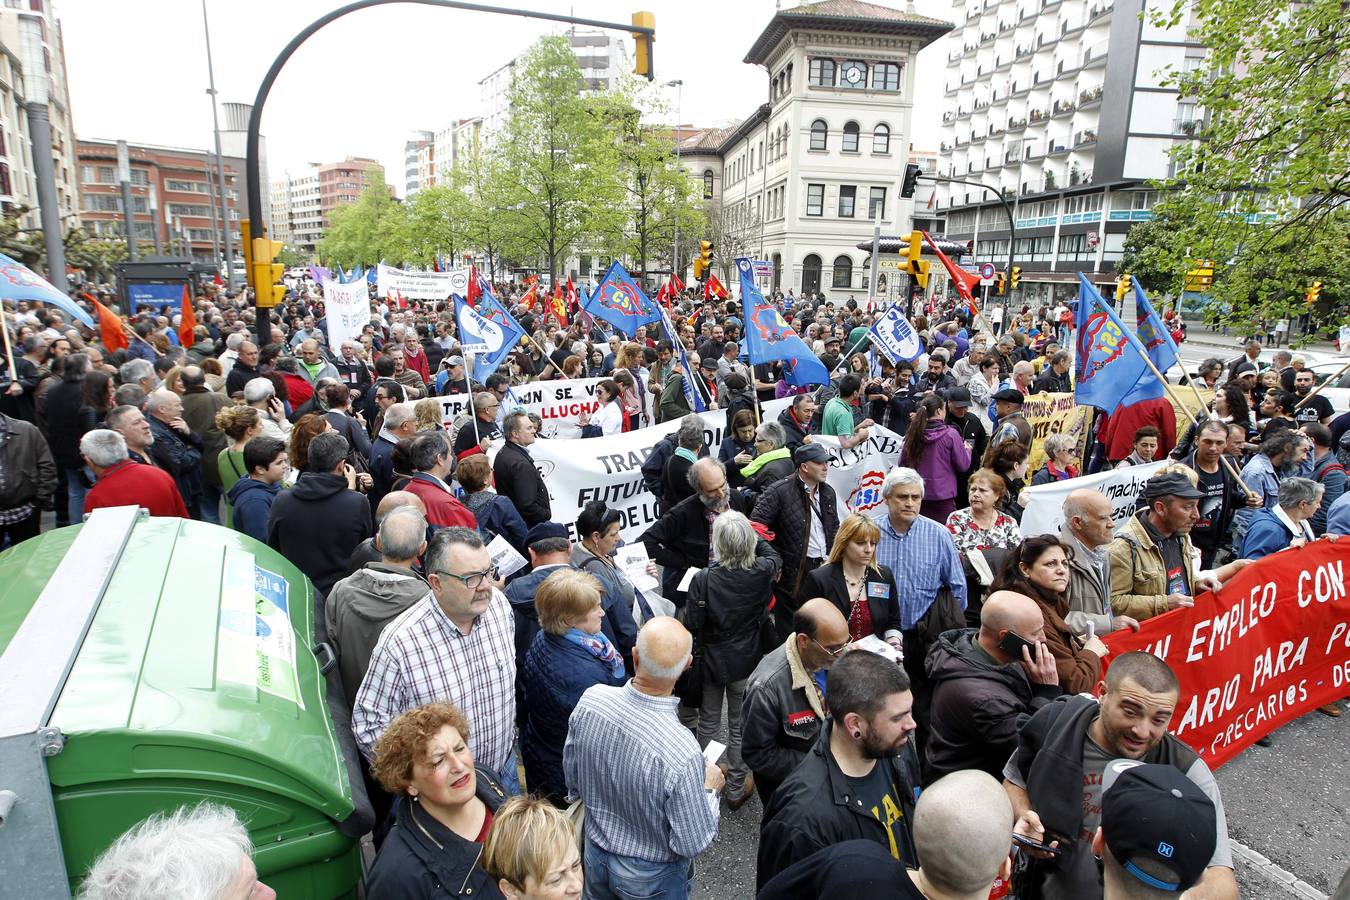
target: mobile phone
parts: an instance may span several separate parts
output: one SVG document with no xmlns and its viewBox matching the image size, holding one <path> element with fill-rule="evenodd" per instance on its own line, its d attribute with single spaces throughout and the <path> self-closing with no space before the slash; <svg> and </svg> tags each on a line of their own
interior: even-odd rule
<svg viewBox="0 0 1350 900">
<path fill-rule="evenodd" d="M 1055 855 L 1060 853 L 1060 847 L 1053 847 L 1048 844 L 1037 841 L 1034 839 L 1020 834 L 1014 833 L 1012 836 L 1013 840 L 1017 845 Z"/>
<path fill-rule="evenodd" d="M 1026 648 L 1034 661 L 1036 653 L 1036 646 L 1032 643 L 1009 629 L 998 643 L 998 648 L 1018 660 L 1022 659 L 1022 649 Z"/>
</svg>

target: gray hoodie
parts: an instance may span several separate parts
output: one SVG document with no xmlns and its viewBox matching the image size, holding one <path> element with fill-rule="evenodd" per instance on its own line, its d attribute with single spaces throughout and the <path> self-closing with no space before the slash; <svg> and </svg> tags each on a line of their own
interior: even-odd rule
<svg viewBox="0 0 1350 900">
<path fill-rule="evenodd" d="M 372 651 L 384 627 L 430 591 L 429 583 L 408 568 L 381 562 L 372 562 L 336 584 L 326 598 L 325 615 L 329 639 L 337 654 L 340 677 L 345 690 L 347 707 L 351 708 L 368 667 Z"/>
</svg>

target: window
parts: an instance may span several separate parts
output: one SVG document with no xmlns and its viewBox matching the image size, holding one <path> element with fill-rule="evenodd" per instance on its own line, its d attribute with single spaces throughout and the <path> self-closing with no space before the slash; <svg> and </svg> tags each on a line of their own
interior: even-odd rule
<svg viewBox="0 0 1350 900">
<path fill-rule="evenodd" d="M 148 170 L 132 168 L 130 174 L 130 184 L 140 186 L 147 186 L 149 183 L 149 175 Z"/>
<path fill-rule="evenodd" d="M 6 195 L 10 195 L 12 191 L 10 172 L 8 164 L 4 162 L 0 162 L 0 194 Z"/>
<path fill-rule="evenodd" d="M 823 215 L 824 184 L 807 184 L 806 215 L 809 216 L 819 217 Z"/>
<path fill-rule="evenodd" d="M 704 199 L 711 199 L 714 194 L 714 172 L 710 169 L 706 169 L 703 173 L 703 195 Z"/>
<path fill-rule="evenodd" d="M 831 87 L 835 86 L 836 66 L 834 60 L 814 58 L 809 61 L 809 83 L 814 86 L 822 86 Z"/>
<path fill-rule="evenodd" d="M 95 170 L 93 166 L 84 165 L 80 167 L 80 181 L 83 183 L 93 183 L 95 180 Z"/>
<path fill-rule="evenodd" d="M 1079 195 L 1065 198 L 1064 205 L 1065 214 L 1073 214 L 1097 212 L 1101 210 L 1103 196 L 1100 192 L 1091 194 Z"/>
<path fill-rule="evenodd" d="M 809 254 L 803 259 L 801 289 L 803 294 L 810 293 L 814 294 L 820 290 L 821 276 L 821 258 L 815 254 Z"/>
<path fill-rule="evenodd" d="M 100 166 L 97 171 L 98 175 L 97 179 L 97 183 L 108 184 L 116 183 L 116 180 L 113 167 L 109 166 Z"/>
<path fill-rule="evenodd" d="M 890 130 L 888 125 L 883 123 L 877 125 L 874 131 L 872 152 L 875 154 L 885 154 L 889 153 Z"/>
<path fill-rule="evenodd" d="M 844 185 L 839 188 L 838 209 L 838 216 L 842 218 L 853 218 L 855 214 L 856 193 L 857 189 L 854 185 Z"/>
<path fill-rule="evenodd" d="M 878 63 L 873 65 L 872 86 L 874 90 L 893 91 L 898 91 L 900 86 L 900 65 L 892 63 Z"/>
<path fill-rule="evenodd" d="M 818 119 L 811 123 L 809 148 L 812 150 L 827 150 L 827 145 L 828 127 L 824 120 Z"/>
<path fill-rule="evenodd" d="M 844 127 L 842 137 L 842 151 L 848 153 L 857 153 L 859 149 L 859 137 L 860 131 L 859 126 L 856 122 L 850 121 Z"/>
<path fill-rule="evenodd" d="M 871 187 L 869 193 L 869 207 L 868 214 L 869 218 L 875 221 L 878 216 L 885 218 L 886 187 Z"/>
<path fill-rule="evenodd" d="M 833 265 L 832 280 L 832 286 L 837 287 L 847 287 L 851 286 L 852 278 L 852 262 L 851 258 L 845 255 L 840 255 L 835 260 Z"/>
</svg>

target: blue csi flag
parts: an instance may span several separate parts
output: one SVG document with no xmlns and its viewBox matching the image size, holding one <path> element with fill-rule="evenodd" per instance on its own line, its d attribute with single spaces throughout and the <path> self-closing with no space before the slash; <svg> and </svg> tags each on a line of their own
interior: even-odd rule
<svg viewBox="0 0 1350 900">
<path fill-rule="evenodd" d="M 767 302 L 754 282 L 753 262 L 745 258 L 737 258 L 736 265 L 739 273 L 741 301 L 743 305 L 745 341 L 750 364 L 756 365 L 778 360 L 789 361 L 793 364 L 785 367 L 785 381 L 795 386 L 829 384 L 829 374 L 827 369 L 786 322 L 776 308 Z"/>
<path fill-rule="evenodd" d="M 373 286 L 377 285 L 378 275 L 378 267 L 372 267 L 364 273 L 367 280 L 368 285 Z"/>
<path fill-rule="evenodd" d="M 699 413 L 707 411 L 707 403 L 703 393 L 701 381 L 690 365 L 684 345 L 679 336 L 665 309 L 658 306 L 662 326 L 668 339 L 672 344 L 678 357 L 680 367 L 682 387 L 686 402 L 692 411 Z"/>
<path fill-rule="evenodd" d="M 869 330 L 872 345 L 894 364 L 903 361 L 912 361 L 922 354 L 923 348 L 918 335 L 905 315 L 903 306 L 899 304 L 892 304 L 885 313 Z"/>
<path fill-rule="evenodd" d="M 1131 403 L 1161 396 L 1163 391 L 1155 376 L 1150 372 L 1144 359 L 1144 349 L 1137 336 L 1127 328 L 1097 290 L 1080 272 L 1080 291 L 1076 314 L 1076 378 L 1074 394 L 1077 403 L 1088 405 L 1110 412 L 1127 401 Z"/>
<path fill-rule="evenodd" d="M 95 328 L 93 320 L 81 307 L 35 272 L 8 256 L 0 253 L 0 300 L 23 301 L 38 301 L 55 307 L 91 328 Z"/>
<path fill-rule="evenodd" d="M 490 291 L 484 291 L 476 308 L 469 306 L 462 295 L 453 295 L 456 322 L 463 351 L 474 356 L 473 379 L 481 383 L 499 367 L 512 350 L 516 348 L 525 332 L 512 316 L 503 308 Z"/>
<path fill-rule="evenodd" d="M 582 310 L 592 316 L 607 321 L 626 337 L 632 338 L 639 326 L 652 324 L 660 321 L 660 313 L 619 262 L 614 262 L 605 273 L 595 290 L 582 306 Z"/>
<path fill-rule="evenodd" d="M 1132 278 L 1136 309 L 1137 326 L 1136 332 L 1150 359 L 1160 372 L 1167 373 L 1169 369 L 1179 361 L 1178 350 L 1169 332 L 1148 299 L 1144 290 L 1137 279 Z"/>
</svg>

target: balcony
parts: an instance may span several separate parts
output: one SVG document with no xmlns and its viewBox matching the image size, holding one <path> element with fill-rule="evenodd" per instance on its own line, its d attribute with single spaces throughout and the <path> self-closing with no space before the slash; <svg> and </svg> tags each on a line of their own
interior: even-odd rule
<svg viewBox="0 0 1350 900">
<path fill-rule="evenodd" d="M 1071 168 L 1069 175 L 1068 186 L 1073 187 L 1082 184 L 1087 184 L 1091 183 L 1093 175 L 1092 171 L 1082 171 L 1075 163 Z"/>
<path fill-rule="evenodd" d="M 1084 129 L 1074 134 L 1073 139 L 1073 147 L 1076 149 L 1087 146 L 1094 145 L 1098 139 L 1095 129 Z"/>
<path fill-rule="evenodd" d="M 1102 41 L 1086 50 L 1083 59 L 1083 67 L 1104 65 L 1107 53 L 1107 41 Z"/>
<path fill-rule="evenodd" d="M 1040 109 L 1029 110 L 1028 117 L 1029 122 L 1034 124 L 1048 118 L 1046 112 Z"/>
<path fill-rule="evenodd" d="M 982 46 L 995 40 L 997 33 L 995 32 L 990 32 L 986 33 L 981 33 L 979 40 L 979 45 Z"/>
<path fill-rule="evenodd" d="M 940 143 L 940 152 L 949 152 L 953 149 L 951 144 L 944 141 Z"/>
<path fill-rule="evenodd" d="M 1007 33 L 1015 28 L 1016 23 L 1010 22 L 1008 23 L 999 23 L 997 33 L 1001 35 Z"/>
<path fill-rule="evenodd" d="M 1098 85 L 1093 88 L 1081 91 L 1079 94 L 1079 108 L 1082 109 L 1090 105 L 1099 104 L 1101 100 L 1103 89 L 1103 85 Z"/>
<path fill-rule="evenodd" d="M 1071 101 L 1059 100 L 1055 100 L 1052 106 L 1052 118 L 1055 118 L 1067 115 L 1071 115 L 1075 110 L 1075 105 Z"/>
<path fill-rule="evenodd" d="M 1054 156 L 1070 152 L 1070 148 L 1062 141 L 1056 141 L 1051 143 L 1047 156 Z"/>
<path fill-rule="evenodd" d="M 975 111 L 984 109 L 990 106 L 991 101 L 986 99 L 987 100 L 976 100 L 973 105 Z"/>
<path fill-rule="evenodd" d="M 988 136 L 991 138 L 996 138 L 1002 136 L 1006 133 L 1005 129 L 991 126 L 988 132 Z"/>
<path fill-rule="evenodd" d="M 1004 154 L 1004 161 L 1005 165 L 1009 165 L 1018 164 L 1020 161 L 1016 151 L 1010 151 Z"/>
<path fill-rule="evenodd" d="M 942 121 L 943 125 L 952 123 L 956 117 L 954 113 L 950 111 L 943 113 L 942 117 Z"/>
<path fill-rule="evenodd" d="M 1010 132 L 1023 131 L 1027 126 L 1028 122 L 1027 118 L 1024 117 L 1019 119 L 1009 119 L 1007 125 L 1007 130 Z"/>
<path fill-rule="evenodd" d="M 1018 46 L 1015 51 L 1015 59 L 1020 59 L 1031 55 L 1034 49 L 1029 46 Z"/>
<path fill-rule="evenodd" d="M 1110 15 L 1112 11 L 1113 7 L 1107 4 L 1099 4 L 1091 7 L 1088 12 L 1085 21 L 1090 24 L 1099 19 Z"/>
<path fill-rule="evenodd" d="M 1197 136 L 1201 130 L 1202 122 L 1195 120 L 1178 120 L 1173 121 L 1173 133 L 1182 134 L 1192 137 Z"/>
</svg>

